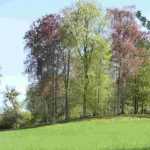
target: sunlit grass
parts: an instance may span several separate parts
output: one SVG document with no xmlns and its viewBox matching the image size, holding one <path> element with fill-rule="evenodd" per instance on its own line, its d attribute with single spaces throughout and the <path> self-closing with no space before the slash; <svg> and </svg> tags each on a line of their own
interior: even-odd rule
<svg viewBox="0 0 150 150">
<path fill-rule="evenodd" d="M 0 132 L 0 150 L 150 150 L 150 119 L 144 119 L 124 117 L 118 117 L 120 118 L 106 119 L 95 119 L 78 122 L 74 122 L 63 124 L 59 124 L 55 125 L 36 128 L 13 131 L 8 131 Z"/>
</svg>

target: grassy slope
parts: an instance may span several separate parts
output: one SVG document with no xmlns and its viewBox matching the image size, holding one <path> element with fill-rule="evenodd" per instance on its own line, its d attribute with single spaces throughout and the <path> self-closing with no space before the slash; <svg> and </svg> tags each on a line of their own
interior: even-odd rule
<svg viewBox="0 0 150 150">
<path fill-rule="evenodd" d="M 66 124 L 60 124 L 51 126 L 41 127 L 33 129 L 29 129 L 14 131 L 0 132 L 0 150 L 150 150 L 150 119 L 115 118 L 114 119 L 100 120 L 94 119 L 85 121 L 68 123 Z"/>
</svg>

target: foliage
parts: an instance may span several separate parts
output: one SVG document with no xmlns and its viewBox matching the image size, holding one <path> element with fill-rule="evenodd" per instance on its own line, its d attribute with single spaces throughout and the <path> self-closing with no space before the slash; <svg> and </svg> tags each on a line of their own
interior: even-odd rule
<svg viewBox="0 0 150 150">
<path fill-rule="evenodd" d="M 83 99 L 83 116 L 87 116 L 88 101 L 93 99 L 90 98 L 93 97 L 93 94 L 89 95 L 92 97 L 89 97 L 88 92 L 91 87 L 90 86 L 90 70 L 92 66 L 92 59 L 96 59 L 98 62 L 101 56 L 101 61 L 105 61 L 105 57 L 103 57 L 107 51 L 107 49 L 105 52 L 105 47 L 107 44 L 102 36 L 102 33 L 105 26 L 105 18 L 102 13 L 102 11 L 98 8 L 96 4 L 88 1 L 80 1 L 76 3 L 74 7 L 69 9 L 69 10 L 64 11 L 64 24 L 66 30 L 62 30 L 69 35 L 70 40 L 68 45 L 70 46 L 70 42 L 72 47 L 72 49 L 76 52 L 74 52 L 76 56 L 80 58 L 80 62 L 81 76 L 80 75 L 82 87 L 80 85 L 82 91 L 81 91 Z M 96 53 L 97 50 L 98 57 L 93 57 L 94 53 Z M 98 54 L 101 50 L 102 48 L 102 53 Z M 99 63 L 99 65 L 103 65 L 101 64 Z M 97 78 L 99 77 L 94 76 Z"/>
<path fill-rule="evenodd" d="M 130 78 L 127 85 L 128 97 L 129 102 L 131 106 L 133 105 L 134 110 L 132 112 L 136 114 L 137 113 L 147 113 L 146 110 L 147 107 L 149 107 L 149 103 L 150 104 L 148 100 L 149 100 L 150 96 L 150 79 L 149 81 L 150 66 L 149 66 L 150 64 L 144 64 L 140 69 L 137 75 Z"/>
<path fill-rule="evenodd" d="M 150 47 L 150 35 L 148 31 L 150 27 L 150 21 L 139 11 L 135 12 L 133 7 L 107 9 L 107 12 L 102 10 L 97 3 L 90 0 L 78 0 L 70 7 L 66 8 L 59 13 L 46 15 L 33 22 L 29 29 L 25 34 L 24 38 L 25 42 L 25 48 L 27 53 L 25 63 L 26 69 L 25 71 L 28 75 L 30 83 L 27 92 L 25 101 L 27 112 L 22 111 L 20 104 L 17 100 L 18 92 L 14 89 L 7 88 L 4 94 L 4 102 L 5 106 L 4 111 L 0 117 L 0 123 L 3 128 L 12 128 L 25 127 L 29 125 L 55 123 L 61 121 L 68 121 L 74 118 L 83 118 L 88 116 L 99 117 L 107 115 L 132 114 L 143 113 L 149 113 L 150 84 L 149 76 L 150 72 L 150 55 L 149 51 Z M 142 22 L 143 28 L 139 23 L 138 18 Z M 145 26 L 147 30 L 143 29 Z"/>
<path fill-rule="evenodd" d="M 124 113 L 124 107 L 126 96 L 126 90 L 125 92 L 126 87 L 126 83 L 129 77 L 138 73 L 138 71 L 143 62 L 143 58 L 138 56 L 142 56 L 144 52 L 144 48 L 140 47 L 138 47 L 138 43 L 142 40 L 143 36 L 143 34 L 139 27 L 137 23 L 133 12 L 130 8 L 121 10 L 116 8 L 117 9 L 112 9 L 108 10 L 108 14 L 111 19 L 112 33 L 112 56 L 113 66 L 116 68 L 114 74 L 116 75 L 116 79 L 118 99 L 118 104 L 117 109 L 118 113 Z"/>
<path fill-rule="evenodd" d="M 150 29 L 150 22 L 146 17 L 142 15 L 141 11 L 137 11 L 136 13 L 136 17 L 141 21 L 142 25 L 148 29 L 149 31 Z"/>
<path fill-rule="evenodd" d="M 21 109 L 20 105 L 17 100 L 17 97 L 19 94 L 16 90 L 15 88 L 9 88 L 7 87 L 5 92 L 4 95 L 4 100 L 5 98 L 4 103 L 5 105 L 3 113 L 1 114 L 0 121 L 0 129 L 10 129 L 14 128 L 15 129 L 23 127 L 26 127 L 31 125 L 31 119 L 32 121 L 31 114 L 26 112 L 22 112 Z"/>
<path fill-rule="evenodd" d="M 63 59 L 60 38 L 61 37 L 60 30 L 60 22 L 61 18 L 60 15 L 51 14 L 43 17 L 35 22 L 34 22 L 30 29 L 26 34 L 24 38 L 25 38 L 26 42 L 26 48 L 29 48 L 29 53 L 27 57 L 26 64 L 27 68 L 26 71 L 29 75 L 30 77 L 34 77 L 34 79 L 33 84 L 37 84 L 38 88 L 40 88 L 39 93 L 40 91 L 39 95 L 44 102 L 42 104 L 44 103 L 44 107 L 49 107 L 44 109 L 44 112 L 46 116 L 46 120 L 50 122 L 51 121 L 55 121 L 58 116 L 57 110 L 58 111 L 57 105 L 58 97 L 61 97 L 61 91 L 59 90 L 61 85 L 57 82 L 62 82 L 62 78 L 63 78 L 62 74 L 63 70 L 62 59 Z M 48 111 L 45 110 L 48 109 Z"/>
</svg>

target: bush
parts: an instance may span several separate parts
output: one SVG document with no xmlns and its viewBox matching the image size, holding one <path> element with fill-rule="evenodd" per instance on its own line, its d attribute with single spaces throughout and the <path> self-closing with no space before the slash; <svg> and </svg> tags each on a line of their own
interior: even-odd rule
<svg viewBox="0 0 150 150">
<path fill-rule="evenodd" d="M 4 112 L 1 117 L 0 126 L 1 129 L 7 129 L 16 128 L 17 126 L 17 122 L 18 114 L 17 114 L 13 111 L 9 110 L 9 111 Z"/>
<path fill-rule="evenodd" d="M 18 123 L 19 123 L 19 127 L 22 128 L 30 127 L 31 126 L 33 121 L 32 122 L 33 118 L 33 117 L 30 112 L 22 112 L 21 115 L 21 117 Z"/>
<path fill-rule="evenodd" d="M 16 113 L 15 111 L 11 110 L 4 112 L 1 117 L 0 120 L 0 129 L 11 129 L 24 128 L 30 126 L 32 121 L 32 117 L 30 113 L 28 112 L 18 112 Z"/>
</svg>

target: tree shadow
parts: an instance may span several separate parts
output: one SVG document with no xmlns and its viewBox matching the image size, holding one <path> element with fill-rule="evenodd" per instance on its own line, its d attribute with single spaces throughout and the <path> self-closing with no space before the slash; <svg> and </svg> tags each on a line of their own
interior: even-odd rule
<svg viewBox="0 0 150 150">
<path fill-rule="evenodd" d="M 139 147 L 135 148 L 125 148 L 113 149 L 109 149 L 112 150 L 150 150 L 150 147 L 145 147 L 137 148 Z"/>
</svg>

